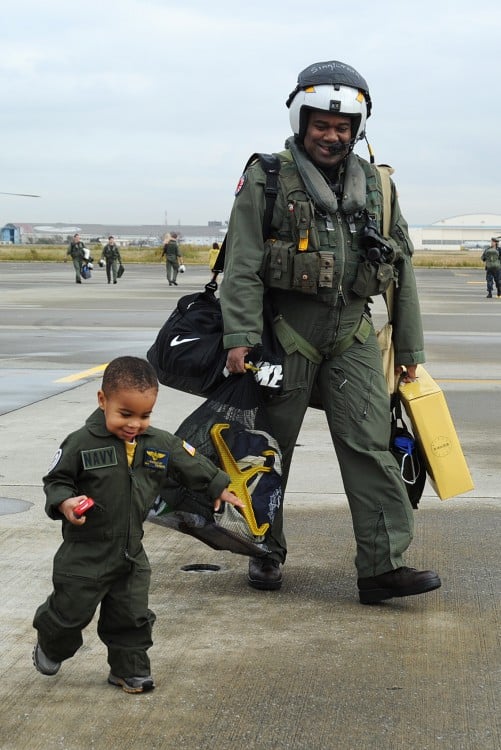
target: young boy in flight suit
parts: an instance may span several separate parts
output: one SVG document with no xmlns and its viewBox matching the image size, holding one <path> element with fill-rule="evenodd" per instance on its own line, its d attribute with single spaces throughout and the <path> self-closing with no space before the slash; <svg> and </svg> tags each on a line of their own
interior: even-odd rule
<svg viewBox="0 0 501 750">
<path fill-rule="evenodd" d="M 224 501 L 240 507 L 244 504 L 227 489 L 231 479 L 226 474 L 179 437 L 150 426 L 150 417 L 158 395 L 158 380 L 152 367 L 146 360 L 127 356 L 115 359 L 106 368 L 98 395 L 98 407 L 88 418 L 84 426 L 69 435 L 62 443 L 43 482 L 46 496 L 46 512 L 53 520 L 62 520 L 63 541 L 55 555 L 53 569 L 53 592 L 37 610 L 33 623 L 39 634 L 33 654 L 34 666 L 44 675 L 56 675 L 63 660 L 72 657 L 82 644 L 82 630 L 89 624 L 99 604 L 98 635 L 107 647 L 110 670 L 108 681 L 131 694 L 154 689 L 147 650 L 152 644 L 152 629 L 156 615 L 147 607 L 151 570 L 142 542 L 144 521 L 166 478 L 173 477 L 191 490 L 208 492 L 216 511 Z M 89 497 L 96 503 L 87 516 L 79 517 L 77 506 Z"/>
</svg>

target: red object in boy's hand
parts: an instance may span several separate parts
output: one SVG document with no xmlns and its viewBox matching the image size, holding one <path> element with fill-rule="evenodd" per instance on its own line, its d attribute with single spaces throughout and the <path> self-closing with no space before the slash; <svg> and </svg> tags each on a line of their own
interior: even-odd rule
<svg viewBox="0 0 501 750">
<path fill-rule="evenodd" d="M 73 510 L 74 515 L 79 518 L 83 516 L 87 511 L 94 507 L 95 504 L 92 498 L 88 497 L 87 498 L 79 502 L 77 506 Z"/>
</svg>

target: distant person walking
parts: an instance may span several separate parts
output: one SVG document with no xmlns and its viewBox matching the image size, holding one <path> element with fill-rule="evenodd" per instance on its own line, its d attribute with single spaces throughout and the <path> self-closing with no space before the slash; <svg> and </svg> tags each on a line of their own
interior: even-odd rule
<svg viewBox="0 0 501 750">
<path fill-rule="evenodd" d="M 161 257 L 165 256 L 166 260 L 166 274 L 169 285 L 177 285 L 177 278 L 180 265 L 182 262 L 182 258 L 177 239 L 177 233 L 171 233 L 168 240 L 164 245 Z"/>
<path fill-rule="evenodd" d="M 83 243 L 80 238 L 80 234 L 76 233 L 71 240 L 67 250 L 67 255 L 70 255 L 72 259 L 75 272 L 75 280 L 77 284 L 82 284 L 82 274 L 81 276 L 82 267 L 86 261 L 85 256 L 85 248 Z"/>
<path fill-rule="evenodd" d="M 115 242 L 114 237 L 110 235 L 108 239 L 108 242 L 103 249 L 100 261 L 101 266 L 105 261 L 106 267 L 107 283 L 111 284 L 111 278 L 113 278 L 113 284 L 117 284 L 117 276 L 119 267 L 122 263 L 119 249 Z"/>
<path fill-rule="evenodd" d="M 485 263 L 487 290 L 486 298 L 492 298 L 494 285 L 496 285 L 497 291 L 497 297 L 501 297 L 501 252 L 499 248 L 499 243 L 497 238 L 492 238 L 490 247 L 485 249 L 480 259 Z"/>
<path fill-rule="evenodd" d="M 215 242 L 212 244 L 212 248 L 209 252 L 209 268 L 212 272 L 214 265 L 218 257 L 220 249 L 219 242 Z"/>
</svg>

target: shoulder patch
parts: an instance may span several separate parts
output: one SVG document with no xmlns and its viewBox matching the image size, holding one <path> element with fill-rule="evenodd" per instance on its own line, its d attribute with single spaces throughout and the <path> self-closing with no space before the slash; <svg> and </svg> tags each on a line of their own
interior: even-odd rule
<svg viewBox="0 0 501 750">
<path fill-rule="evenodd" d="M 56 452 L 53 458 L 47 471 L 47 475 L 48 474 L 56 467 L 60 460 L 62 456 L 62 450 L 60 447 Z"/>
<path fill-rule="evenodd" d="M 246 176 L 244 173 L 240 178 L 237 184 L 235 191 L 235 197 L 238 196 L 244 187 L 246 183 Z"/>
<path fill-rule="evenodd" d="M 183 446 L 184 450 L 190 454 L 191 456 L 195 456 L 196 450 L 194 447 L 184 440 L 183 441 Z"/>
</svg>

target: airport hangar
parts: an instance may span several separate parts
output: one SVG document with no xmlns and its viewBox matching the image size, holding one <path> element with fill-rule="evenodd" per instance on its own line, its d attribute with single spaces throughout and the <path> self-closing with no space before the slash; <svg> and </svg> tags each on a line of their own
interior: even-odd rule
<svg viewBox="0 0 501 750">
<path fill-rule="evenodd" d="M 410 235 L 416 251 L 457 251 L 462 249 L 473 250 L 480 250 L 490 245 L 491 237 L 501 237 L 501 214 L 465 214 L 442 219 L 429 225 L 409 227 Z"/>
</svg>

